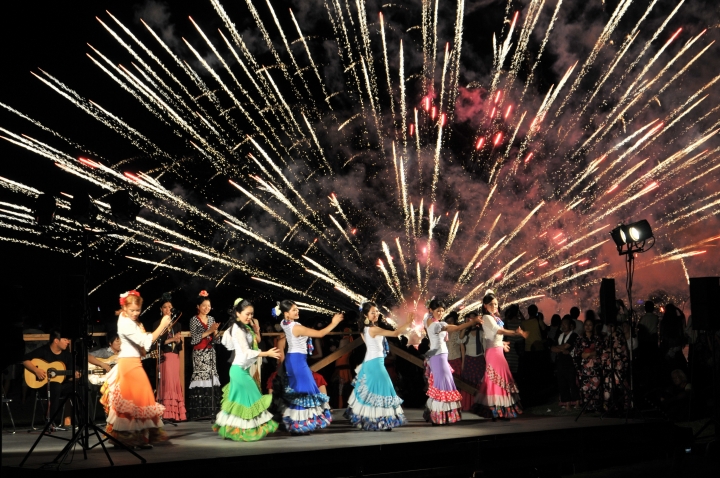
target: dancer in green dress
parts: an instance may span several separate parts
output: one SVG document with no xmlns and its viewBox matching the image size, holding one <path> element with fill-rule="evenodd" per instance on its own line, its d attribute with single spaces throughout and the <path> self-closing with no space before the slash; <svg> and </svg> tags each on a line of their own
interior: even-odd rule
<svg viewBox="0 0 720 478">
<path fill-rule="evenodd" d="M 262 395 L 255 380 L 250 375 L 249 370 L 258 357 L 280 358 L 280 351 L 276 348 L 266 351 L 260 351 L 258 347 L 260 332 L 257 321 L 253 320 L 254 308 L 248 300 L 236 299 L 233 310 L 238 321 L 223 335 L 222 344 L 234 353 L 230 374 L 230 383 L 223 388 L 223 397 L 220 411 L 217 416 L 213 428 L 220 436 L 238 441 L 257 441 L 278 429 L 278 423 L 273 420 L 268 408 L 272 400 L 272 395 Z"/>
</svg>

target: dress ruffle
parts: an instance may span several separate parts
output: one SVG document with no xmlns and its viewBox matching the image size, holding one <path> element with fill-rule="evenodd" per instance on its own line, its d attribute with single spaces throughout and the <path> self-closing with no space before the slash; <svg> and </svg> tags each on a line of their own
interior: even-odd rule
<svg viewBox="0 0 720 478">
<path fill-rule="evenodd" d="M 483 382 L 480 385 L 475 401 L 479 407 L 478 414 L 488 418 L 516 418 L 523 412 L 519 402 L 519 391 L 514 381 L 501 347 L 493 347 L 486 350 L 486 370 Z"/>
<path fill-rule="evenodd" d="M 325 394 L 319 392 L 315 394 L 308 394 L 297 392 L 288 386 L 285 390 L 284 396 L 286 401 L 294 405 L 305 408 L 321 407 L 325 404 L 329 402 L 329 397 Z"/>
<path fill-rule="evenodd" d="M 355 388 L 349 399 L 348 407 L 344 414 L 345 418 L 349 419 L 353 426 L 367 430 L 385 430 L 401 426 L 407 423 L 402 407 L 403 400 L 396 395 L 392 382 L 384 365 L 384 358 L 380 357 L 363 363 L 356 378 L 353 383 Z"/>
<path fill-rule="evenodd" d="M 328 405 L 326 403 L 324 407 L 304 408 L 298 408 L 290 407 L 286 409 L 283 415 L 283 421 L 286 427 L 289 432 L 298 434 L 307 433 L 327 427 L 332 421 L 332 416 Z"/>
</svg>

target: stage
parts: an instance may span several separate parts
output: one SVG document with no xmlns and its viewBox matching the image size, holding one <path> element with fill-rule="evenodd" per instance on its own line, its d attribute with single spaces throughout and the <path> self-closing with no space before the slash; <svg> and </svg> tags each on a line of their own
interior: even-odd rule
<svg viewBox="0 0 720 478">
<path fill-rule="evenodd" d="M 461 423 L 449 426 L 432 426 L 422 421 L 422 410 L 407 409 L 408 425 L 389 432 L 366 432 L 353 429 L 338 410 L 334 412 L 334 422 L 329 428 L 307 436 L 273 435 L 255 443 L 240 443 L 222 439 L 212 431 L 210 422 L 193 422 L 165 427 L 171 440 L 150 450 L 137 451 L 148 461 L 144 466 L 130 453 L 109 446 L 109 452 L 115 466 L 111 467 L 100 446 L 90 450 L 86 461 L 79 446 L 59 469 L 75 476 L 130 476 L 134 474 L 187 472 L 200 473 L 233 472 L 271 475 L 336 476 L 471 476 L 473 471 L 483 470 L 484 476 L 535 468 L 554 469 L 558 475 L 597 468 L 597 457 L 602 458 L 602 465 L 618 465 L 628 460 L 659 459 L 672 456 L 680 447 L 676 428 L 667 422 L 591 417 L 543 417 L 525 416 L 515 420 L 493 422 L 465 412 Z M 56 469 L 48 466 L 66 442 L 45 436 L 21 470 L 18 465 L 38 435 L 20 430 L 15 435 L 4 433 L 2 439 L 2 476 L 46 474 L 43 470 Z M 59 436 L 69 437 L 71 432 L 58 432 Z M 93 436 L 91 444 L 98 442 Z"/>
</svg>

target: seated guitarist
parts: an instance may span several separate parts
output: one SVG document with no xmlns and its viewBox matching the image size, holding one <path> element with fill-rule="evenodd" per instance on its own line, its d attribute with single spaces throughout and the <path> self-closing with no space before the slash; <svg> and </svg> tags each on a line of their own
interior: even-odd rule
<svg viewBox="0 0 720 478">
<path fill-rule="evenodd" d="M 64 338 L 62 334 L 59 330 L 55 329 L 50 332 L 50 339 L 47 344 L 27 353 L 23 362 L 23 366 L 35 375 L 40 380 L 45 380 L 47 376 L 47 372 L 36 366 L 30 361 L 33 359 L 40 359 L 48 363 L 57 362 L 63 362 L 67 370 L 72 370 L 72 356 L 67 349 L 70 343 L 69 338 Z M 53 382 L 49 382 L 50 408 L 50 417 L 54 417 L 64 399 L 73 393 L 73 377 L 67 377 L 62 383 Z M 79 378 L 80 374 L 77 370 L 74 378 Z M 69 415 L 65 421 L 69 421 Z M 60 419 L 63 417 L 56 417 Z"/>
<path fill-rule="evenodd" d="M 102 361 L 97 359 L 107 359 L 117 355 L 120 351 L 121 341 L 117 333 L 109 333 L 107 337 L 110 346 L 106 348 L 101 348 L 97 350 L 93 351 L 88 354 L 88 362 L 102 368 L 108 373 L 111 369 L 111 364 Z"/>
</svg>

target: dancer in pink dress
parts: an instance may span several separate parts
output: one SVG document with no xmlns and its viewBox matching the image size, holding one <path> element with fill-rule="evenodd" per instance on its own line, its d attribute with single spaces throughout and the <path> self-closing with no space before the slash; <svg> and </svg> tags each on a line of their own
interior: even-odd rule
<svg viewBox="0 0 720 478">
<path fill-rule="evenodd" d="M 527 333 L 520 328 L 514 331 L 503 328 L 504 324 L 498 315 L 498 302 L 493 292 L 489 289 L 483 299 L 483 312 L 482 323 L 486 365 L 484 377 L 475 399 L 481 415 L 490 418 L 494 421 L 498 418 L 515 418 L 522 413 L 519 401 L 519 391 L 515 383 L 504 355 L 504 352 L 509 350 L 509 343 L 503 341 L 503 336 L 516 336 L 527 337 Z"/>
</svg>

